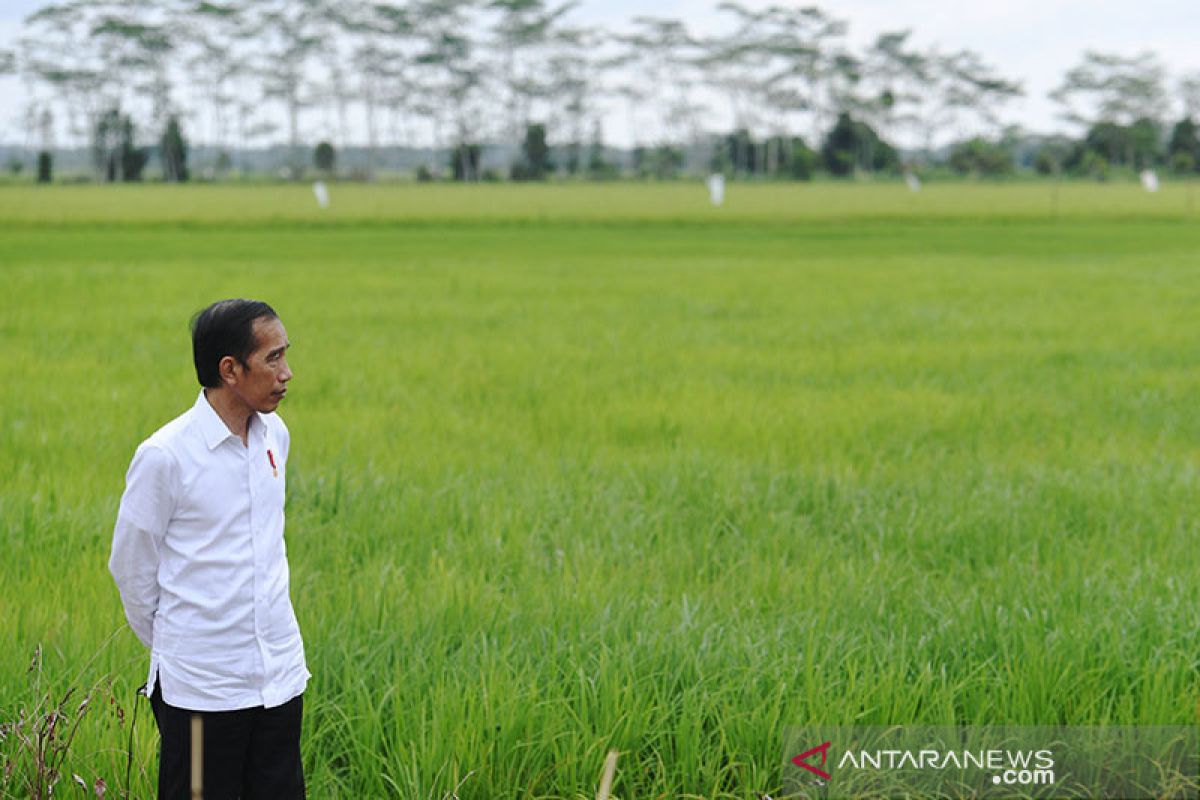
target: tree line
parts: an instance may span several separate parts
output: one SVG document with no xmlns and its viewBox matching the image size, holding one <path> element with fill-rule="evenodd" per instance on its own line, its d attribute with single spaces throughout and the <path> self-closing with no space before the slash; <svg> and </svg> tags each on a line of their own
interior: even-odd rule
<svg viewBox="0 0 1200 800">
<path fill-rule="evenodd" d="M 332 171 L 335 153 L 356 138 L 365 138 L 365 177 L 374 177 L 380 147 L 427 142 L 448 156 L 448 163 L 428 165 L 465 181 L 483 178 L 480 155 L 484 143 L 510 143 L 514 155 L 507 177 L 536 180 L 555 170 L 602 177 L 621 167 L 647 175 L 674 175 L 699 142 L 710 151 L 698 168 L 747 175 L 805 178 L 818 169 L 836 175 L 905 169 L 898 142 L 929 159 L 939 141 L 953 140 L 945 162 L 956 171 L 994 174 L 1013 169 L 1013 130 L 1004 124 L 1004 108 L 1025 90 L 974 51 L 917 48 L 909 30 L 885 32 L 864 48 L 850 46 L 847 22 L 815 6 L 755 9 L 729 1 L 716 6 L 725 21 L 717 35 L 700 35 L 678 19 L 636 16 L 617 32 L 578 24 L 571 0 L 74 0 L 47 5 L 27 17 L 14 51 L 0 54 L 0 70 L 19 74 L 30 98 L 22 118 L 27 138 L 46 154 L 60 143 L 90 148 L 97 180 L 139 179 L 152 153 L 168 181 L 188 178 L 186 129 L 221 153 L 285 138 L 288 170 L 296 177 L 310 164 L 312 139 L 324 140 L 319 163 Z M 1098 174 L 1112 168 L 1167 164 L 1182 172 L 1200 166 L 1195 119 L 1200 110 L 1200 72 L 1172 79 L 1156 57 L 1086 52 L 1051 95 L 1065 116 L 1086 131 L 1080 139 L 1045 140 L 1032 165 L 1041 171 Z M 633 146 L 628 165 L 606 163 L 601 120 L 620 108 Z M 730 133 L 715 135 L 708 120 L 715 112 L 730 120 Z"/>
</svg>

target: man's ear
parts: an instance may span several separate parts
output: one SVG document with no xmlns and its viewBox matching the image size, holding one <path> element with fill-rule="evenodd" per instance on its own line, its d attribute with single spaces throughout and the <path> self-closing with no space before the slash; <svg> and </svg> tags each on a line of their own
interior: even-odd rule
<svg viewBox="0 0 1200 800">
<path fill-rule="evenodd" d="M 237 360 L 231 356 L 225 356 L 219 361 L 218 368 L 219 375 L 223 383 L 227 385 L 232 385 L 236 383 L 238 378 L 237 367 Z"/>
</svg>

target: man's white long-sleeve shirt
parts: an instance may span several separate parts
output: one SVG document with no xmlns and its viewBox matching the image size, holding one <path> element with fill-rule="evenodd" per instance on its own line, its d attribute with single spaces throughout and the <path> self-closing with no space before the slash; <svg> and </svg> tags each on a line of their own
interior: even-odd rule
<svg viewBox="0 0 1200 800">
<path fill-rule="evenodd" d="M 147 695 L 160 680 L 164 701 L 177 707 L 203 712 L 279 706 L 303 692 L 310 675 L 306 667 L 302 641 L 289 595 L 289 574 L 284 541 L 285 474 L 290 434 L 276 414 L 252 414 L 246 445 L 228 429 L 201 391 L 194 407 L 166 425 L 139 446 L 129 469 L 115 527 L 109 568 L 117 584 L 131 629 L 152 652 Z"/>
</svg>

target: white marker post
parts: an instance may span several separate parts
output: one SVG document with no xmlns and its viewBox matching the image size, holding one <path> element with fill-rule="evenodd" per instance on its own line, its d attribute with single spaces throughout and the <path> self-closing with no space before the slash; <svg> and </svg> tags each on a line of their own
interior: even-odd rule
<svg viewBox="0 0 1200 800">
<path fill-rule="evenodd" d="M 328 191 L 326 185 L 321 181 L 316 181 L 313 185 L 313 192 L 319 207 L 323 209 L 328 207 L 330 200 Z"/>
<path fill-rule="evenodd" d="M 618 751 L 614 750 L 610 750 L 606 757 L 603 769 L 601 781 L 596 796 L 597 800 L 609 800 L 615 772 L 618 755 Z"/>
<path fill-rule="evenodd" d="M 1140 180 L 1143 187 L 1148 193 L 1154 193 L 1158 191 L 1159 187 L 1159 180 L 1155 171 L 1151 170 L 1145 170 L 1140 173 Z"/>
<path fill-rule="evenodd" d="M 708 178 L 707 183 L 710 195 L 710 199 L 714 207 L 720 207 L 723 203 L 725 191 L 725 179 L 723 174 L 717 173 L 713 173 Z"/>
<path fill-rule="evenodd" d="M 913 172 L 904 172 L 904 178 L 905 182 L 910 192 L 915 193 L 919 192 L 921 189 L 921 183 L 918 177 Z"/>
</svg>

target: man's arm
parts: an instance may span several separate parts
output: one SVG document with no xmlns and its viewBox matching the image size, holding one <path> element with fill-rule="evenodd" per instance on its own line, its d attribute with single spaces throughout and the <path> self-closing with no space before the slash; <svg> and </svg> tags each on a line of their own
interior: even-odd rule
<svg viewBox="0 0 1200 800">
<path fill-rule="evenodd" d="M 132 629 L 145 646 L 152 647 L 154 618 L 158 607 L 159 591 L 158 577 L 159 549 L 169 521 L 174 511 L 178 471 L 175 461 L 169 453 L 154 445 L 142 444 L 135 455 L 126 477 L 126 489 L 122 497 L 115 527 L 109 567 L 119 590 L 126 616 Z"/>
</svg>

